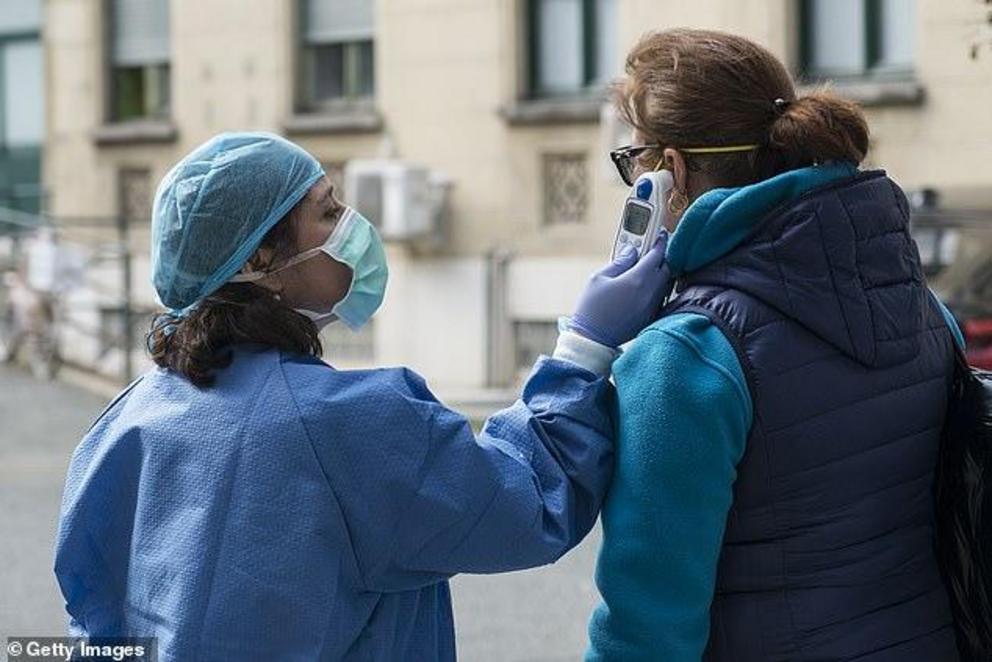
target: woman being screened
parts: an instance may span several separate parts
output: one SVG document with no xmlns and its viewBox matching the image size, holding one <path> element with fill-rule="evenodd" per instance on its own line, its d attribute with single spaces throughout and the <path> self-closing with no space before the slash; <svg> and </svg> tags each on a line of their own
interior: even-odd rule
<svg viewBox="0 0 992 662">
<path fill-rule="evenodd" d="M 614 367 L 619 407 L 616 473 L 603 512 L 604 539 L 596 577 L 603 600 L 591 619 L 588 660 L 731 661 L 735 662 L 829 660 L 942 662 L 957 660 L 951 614 L 933 550 L 933 476 L 958 331 L 927 287 L 909 230 L 907 196 L 882 170 L 859 170 L 869 145 L 867 121 L 856 105 L 826 93 L 799 95 L 783 65 L 768 51 L 745 38 L 711 31 L 680 29 L 648 35 L 628 54 L 626 78 L 618 88 L 618 108 L 634 128 L 635 145 L 615 158 L 626 176 L 658 166 L 670 169 L 676 182 L 669 203 L 671 236 L 667 257 L 678 287 L 663 316 L 641 334 Z"/>
</svg>

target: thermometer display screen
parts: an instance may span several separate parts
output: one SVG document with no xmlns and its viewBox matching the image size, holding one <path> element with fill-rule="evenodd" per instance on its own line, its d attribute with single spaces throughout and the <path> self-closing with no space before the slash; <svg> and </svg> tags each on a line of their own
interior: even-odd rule
<svg viewBox="0 0 992 662">
<path fill-rule="evenodd" d="M 624 230 L 630 233 L 638 235 L 643 235 L 646 231 L 650 222 L 651 214 L 650 210 L 646 207 L 641 205 L 628 203 L 625 208 L 624 216 L 622 225 Z"/>
</svg>

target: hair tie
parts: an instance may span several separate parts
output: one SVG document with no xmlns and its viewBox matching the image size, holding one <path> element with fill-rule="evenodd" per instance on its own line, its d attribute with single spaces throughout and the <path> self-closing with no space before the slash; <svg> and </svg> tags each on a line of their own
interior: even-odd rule
<svg viewBox="0 0 992 662">
<path fill-rule="evenodd" d="M 175 333 L 178 322 L 170 313 L 159 313 L 153 319 L 151 330 L 145 337 L 145 347 L 149 354 L 154 353 L 154 335 L 160 332 L 166 339 Z"/>
<path fill-rule="evenodd" d="M 773 105 L 775 112 L 779 115 L 783 114 L 791 104 L 791 101 L 786 100 L 780 97 L 773 100 Z"/>
</svg>

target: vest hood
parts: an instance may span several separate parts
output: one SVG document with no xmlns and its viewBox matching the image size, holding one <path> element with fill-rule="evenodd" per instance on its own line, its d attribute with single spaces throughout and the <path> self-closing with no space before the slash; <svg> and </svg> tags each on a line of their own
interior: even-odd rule
<svg viewBox="0 0 992 662">
<path fill-rule="evenodd" d="M 901 189 L 881 171 L 861 172 L 846 163 L 795 170 L 745 188 L 712 190 L 698 199 L 687 211 L 670 241 L 669 262 L 681 288 L 695 284 L 722 285 L 743 291 L 773 307 L 848 356 L 869 367 L 896 365 L 917 356 L 928 294 L 915 244 L 909 235 L 909 206 Z"/>
</svg>

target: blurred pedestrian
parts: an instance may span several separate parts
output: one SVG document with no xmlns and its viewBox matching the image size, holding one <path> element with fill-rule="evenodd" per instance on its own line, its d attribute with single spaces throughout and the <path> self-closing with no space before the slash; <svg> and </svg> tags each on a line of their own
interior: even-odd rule
<svg viewBox="0 0 992 662">
<path fill-rule="evenodd" d="M 8 290 L 7 297 L 9 307 L 8 327 L 0 345 L 1 359 L 7 363 L 16 362 L 20 356 L 26 362 L 36 376 L 40 378 L 52 378 L 55 374 L 54 349 L 56 345 L 54 334 L 54 317 L 55 313 L 51 298 L 31 286 L 26 275 L 26 267 L 4 274 L 4 283 Z"/>
</svg>

